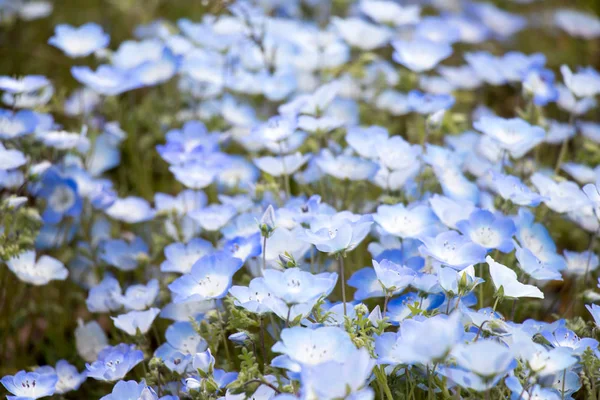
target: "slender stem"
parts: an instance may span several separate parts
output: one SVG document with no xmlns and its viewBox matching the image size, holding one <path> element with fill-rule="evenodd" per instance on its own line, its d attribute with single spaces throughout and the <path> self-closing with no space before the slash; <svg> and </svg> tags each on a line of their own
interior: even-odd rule
<svg viewBox="0 0 600 400">
<path fill-rule="evenodd" d="M 453 298 L 454 297 L 448 297 L 447 300 L 446 314 L 449 315 L 450 309 L 450 305 L 451 301 Z"/>
<path fill-rule="evenodd" d="M 264 375 L 266 369 L 267 357 L 265 345 L 265 338 L 264 319 L 262 315 L 260 317 L 260 335 L 261 349 L 263 360 L 263 373 Z"/>
<path fill-rule="evenodd" d="M 267 238 L 266 234 L 263 238 L 262 259 L 263 273 L 266 269 L 266 250 L 267 242 Z M 262 276 L 262 273 L 261 274 Z"/>
<path fill-rule="evenodd" d="M 565 386 L 566 374 L 567 370 L 565 369 L 563 372 L 562 382 L 561 393 L 561 400 L 564 400 L 565 396 Z"/>
<path fill-rule="evenodd" d="M 343 307 L 344 315 L 345 317 L 347 314 L 346 300 L 345 283 L 345 274 L 344 257 L 341 253 L 339 256 L 339 265 L 341 282 L 342 296 Z"/>
<path fill-rule="evenodd" d="M 286 328 L 290 327 L 289 326 L 289 322 L 291 311 L 291 307 L 292 306 L 288 305 L 288 309 L 285 325 Z"/>
<path fill-rule="evenodd" d="M 389 295 L 387 291 L 386 291 L 384 300 L 383 315 L 384 319 L 387 311 L 387 307 L 389 299 Z"/>
</svg>

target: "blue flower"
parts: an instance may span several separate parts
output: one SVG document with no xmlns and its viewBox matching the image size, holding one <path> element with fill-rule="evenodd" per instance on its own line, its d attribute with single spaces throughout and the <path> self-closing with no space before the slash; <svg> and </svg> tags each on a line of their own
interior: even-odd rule
<svg viewBox="0 0 600 400">
<path fill-rule="evenodd" d="M 523 284 L 517 280 L 517 274 L 509 268 L 495 261 L 489 256 L 487 256 L 486 260 L 489 266 L 489 269 L 492 280 L 497 292 L 502 288 L 503 296 L 507 298 L 511 298 L 515 299 L 523 297 L 544 298 L 544 294 L 536 286 Z"/>
<path fill-rule="evenodd" d="M 468 220 L 459 221 L 457 224 L 458 229 L 475 243 L 479 244 L 489 250 L 497 249 L 505 253 L 512 251 L 513 247 L 512 237 L 516 232 L 515 224 L 511 219 L 500 214 L 495 215 L 486 210 L 477 210 L 470 215 Z"/>
<path fill-rule="evenodd" d="M 8 375 L 4 376 L 0 381 L 9 392 L 16 396 L 17 399 L 36 399 L 53 395 L 55 392 L 55 388 L 58 378 L 56 374 L 41 374 L 34 372 L 19 371 L 14 376 Z M 6 398 L 11 398 L 11 395 Z"/>
<path fill-rule="evenodd" d="M 368 351 L 364 348 L 351 351 L 344 361 L 333 360 L 320 363 L 316 365 L 310 365 L 302 368 L 300 377 L 302 384 L 301 391 L 322 400 L 330 400 L 342 398 L 363 399 L 374 398 L 374 391 L 368 385 L 375 363 Z"/>
<path fill-rule="evenodd" d="M 209 242 L 201 238 L 195 238 L 186 244 L 182 243 L 172 243 L 164 248 L 165 259 L 160 268 L 162 272 L 175 272 L 185 274 L 190 272 L 195 262 L 214 251 L 213 245 Z"/>
<path fill-rule="evenodd" d="M 200 209 L 189 212 L 188 215 L 198 223 L 204 230 L 211 231 L 218 231 L 224 226 L 236 215 L 237 211 L 234 206 L 228 205 L 216 204 L 212 204 Z"/>
<path fill-rule="evenodd" d="M 0 76 L 0 90 L 13 94 L 28 93 L 35 92 L 51 84 L 50 82 L 45 76 L 37 75 L 26 75 L 28 76 L 18 77 Z"/>
<path fill-rule="evenodd" d="M 544 203 L 551 209 L 559 213 L 564 213 L 581 208 L 588 204 L 588 199 L 585 194 L 576 183 L 569 181 L 556 182 L 551 178 L 537 171 L 530 177 L 533 184 L 544 198 Z"/>
<path fill-rule="evenodd" d="M 273 304 L 279 300 L 270 290 L 265 283 L 265 278 L 261 277 L 252 279 L 248 286 L 232 286 L 229 291 L 235 300 L 235 305 L 244 308 L 252 313 L 263 314 L 273 311 Z"/>
<path fill-rule="evenodd" d="M 352 353 L 356 348 L 349 336 L 343 329 L 336 327 L 324 327 L 313 329 L 298 327 L 293 327 L 282 330 L 280 339 L 272 348 L 273 352 L 283 354 L 273 359 L 271 365 L 275 367 L 284 368 L 294 373 L 300 372 L 303 366 L 308 366 L 317 365 L 329 361 L 333 361 L 344 362 Z"/>
<path fill-rule="evenodd" d="M 387 311 L 384 317 L 389 318 L 389 322 L 393 325 L 400 325 L 401 322 L 414 315 L 413 310 L 432 311 L 439 307 L 444 303 L 445 297 L 443 293 L 431 294 L 429 295 L 419 294 L 415 292 L 410 292 L 393 299 L 388 302 Z"/>
<path fill-rule="evenodd" d="M 276 177 L 293 174 L 297 171 L 310 159 L 310 155 L 306 154 L 304 155 L 298 152 L 283 156 L 279 156 L 275 157 L 271 156 L 260 157 L 253 160 L 255 165 L 262 171 Z"/>
<path fill-rule="evenodd" d="M 33 133 L 40 122 L 40 118 L 37 113 L 30 110 L 22 110 L 15 112 L 8 110 L 0 109 L 0 139 L 6 140 L 13 139 Z"/>
<path fill-rule="evenodd" d="M 251 258 L 260 255 L 262 251 L 261 236 L 258 232 L 246 237 L 236 237 L 225 242 L 223 246 L 223 251 L 228 252 L 234 257 L 240 259 L 244 263 Z"/>
<path fill-rule="evenodd" d="M 429 115 L 435 114 L 436 112 L 449 109 L 454 105 L 455 101 L 454 97 L 452 95 L 444 94 L 437 94 L 423 93 L 413 89 L 408 95 L 408 103 L 411 110 L 420 114 Z"/>
<path fill-rule="evenodd" d="M 515 158 L 520 158 L 544 140 L 546 133 L 541 127 L 531 125 L 522 119 L 518 118 L 505 119 L 505 118 L 490 116 L 484 116 L 473 124 L 475 128 L 497 141 L 502 148 Z"/>
<path fill-rule="evenodd" d="M 316 160 L 317 166 L 325 173 L 339 179 L 343 180 L 347 179 L 353 181 L 357 181 L 366 180 L 374 177 L 379 167 L 377 163 L 362 158 L 345 155 L 341 155 L 335 156 L 325 149 Z"/>
<path fill-rule="evenodd" d="M 516 252 L 516 257 L 519 263 L 519 267 L 526 273 L 534 279 L 542 281 L 549 280 L 562 280 L 562 276 L 560 272 L 566 268 L 566 263 L 563 257 L 559 255 L 553 255 L 545 259 L 540 259 L 531 250 L 518 246 L 515 242 Z"/>
<path fill-rule="evenodd" d="M 140 260 L 148 256 L 148 247 L 144 241 L 139 237 L 135 237 L 130 243 L 122 239 L 112 239 L 106 240 L 102 243 L 100 253 L 100 258 L 108 264 L 122 271 L 131 271 L 137 268 Z"/>
<path fill-rule="evenodd" d="M 525 206 L 537 206 L 544 198 L 540 195 L 532 190 L 527 186 L 517 177 L 494 172 L 492 172 L 492 185 L 496 192 L 505 200 L 509 200 L 515 204 Z"/>
<path fill-rule="evenodd" d="M 210 255 L 204 256 L 193 265 L 190 273 L 183 275 L 168 286 L 173 294 L 175 303 L 193 300 L 203 300 L 216 299 L 224 297 L 231 286 L 232 278 L 235 273 L 242 267 L 242 260 L 230 256 L 223 252 L 219 252 Z"/>
<path fill-rule="evenodd" d="M 150 220 L 154 217 L 155 213 L 148 202 L 143 198 L 132 196 L 116 199 L 112 205 L 105 211 L 108 216 L 114 219 L 128 223 L 133 224 Z"/>
<path fill-rule="evenodd" d="M 554 84 L 554 73 L 550 70 L 541 68 L 539 69 L 533 69 L 527 72 L 523 80 L 523 87 L 525 91 L 533 95 L 534 104 L 540 106 L 544 106 L 551 102 L 557 101 L 559 94 Z"/>
<path fill-rule="evenodd" d="M 219 162 L 223 160 L 214 159 L 215 162 L 210 162 L 210 160 L 205 157 L 201 159 L 194 159 L 179 165 L 172 165 L 169 169 L 174 175 L 176 179 L 187 187 L 194 190 L 202 189 L 210 185 L 215 180 L 221 169 Z"/>
<path fill-rule="evenodd" d="M 406 208 L 403 204 L 399 203 L 394 205 L 380 205 L 377 209 L 377 213 L 373 215 L 373 219 L 388 233 L 403 239 L 412 238 L 417 238 L 423 236 L 428 236 L 437 233 L 440 229 L 437 218 L 429 206 L 415 203 Z"/>
<path fill-rule="evenodd" d="M 422 253 L 431 257 L 438 261 L 444 265 L 460 270 L 468 266 L 482 262 L 486 254 L 486 249 L 467 238 L 454 231 L 450 231 L 441 233 L 435 237 L 422 237 L 423 246 L 419 248 Z"/>
<path fill-rule="evenodd" d="M 79 389 L 80 385 L 87 379 L 87 375 L 86 371 L 79 373 L 76 367 L 70 364 L 65 360 L 59 360 L 57 363 L 55 369 L 49 366 L 38 368 L 35 372 L 46 375 L 46 374 L 55 375 L 58 377 L 55 387 L 57 394 L 62 394 Z"/>
<path fill-rule="evenodd" d="M 85 364 L 88 371 L 88 376 L 101 381 L 113 381 L 121 379 L 132 369 L 139 363 L 143 361 L 144 357 L 143 352 L 135 348 L 135 346 L 122 343 L 115 346 L 109 346 L 100 351 L 97 360 L 90 364 Z"/>
<path fill-rule="evenodd" d="M 116 317 L 110 317 L 114 322 L 115 327 L 124 331 L 129 335 L 134 336 L 139 334 L 143 335 L 147 333 L 156 317 L 160 313 L 160 309 L 156 308 L 150 308 L 149 310 L 143 311 L 131 311 L 126 314 L 122 314 Z"/>
<path fill-rule="evenodd" d="M 582 355 L 588 348 L 594 350 L 598 349 L 598 341 L 592 338 L 581 338 L 572 331 L 563 326 L 561 326 L 554 330 L 543 330 L 541 334 L 553 347 L 557 348 L 562 347 L 572 349 L 574 354 L 578 355 Z"/>
<path fill-rule="evenodd" d="M 384 46 L 390 39 L 393 33 L 386 27 L 369 23 L 359 18 L 352 17 L 344 19 L 337 17 L 332 17 L 332 23 L 346 42 L 352 46 L 364 50 L 372 50 Z"/>
<path fill-rule="evenodd" d="M 18 168 L 26 164 L 27 160 L 25 156 L 21 151 L 13 149 L 6 149 L 2 143 L 0 143 L 0 170 L 9 170 Z"/>
<path fill-rule="evenodd" d="M 74 27 L 64 24 L 55 26 L 55 35 L 48 40 L 48 43 L 62 50 L 67 55 L 72 58 L 87 56 L 100 49 L 104 48 L 109 44 L 110 36 L 104 32 L 100 26 L 94 23 L 87 23 L 79 27 Z"/>
<path fill-rule="evenodd" d="M 73 179 L 62 177 L 56 169 L 52 168 L 45 172 L 41 182 L 42 186 L 38 193 L 38 195 L 46 200 L 46 208 L 42 216 L 45 222 L 52 224 L 57 224 L 65 217 L 78 217 L 82 210 L 83 204 L 81 197 L 78 195 L 77 185 Z"/>
<path fill-rule="evenodd" d="M 451 46 L 447 43 L 437 43 L 427 39 L 418 37 L 410 41 L 398 40 L 391 42 L 394 49 L 392 57 L 398 63 L 415 72 L 422 72 L 430 70 L 436 67 L 439 62 L 451 55 L 453 51 Z"/>
<path fill-rule="evenodd" d="M 506 346 L 494 340 L 488 339 L 483 339 L 472 343 L 462 344 L 456 347 L 452 353 L 458 365 L 463 368 L 472 372 L 485 379 L 489 379 L 497 376 L 506 374 L 508 371 L 516 367 L 516 361 L 513 356 L 511 350 Z"/>
<path fill-rule="evenodd" d="M 205 351 L 207 347 L 207 343 L 195 330 L 192 324 L 188 321 L 180 321 L 173 324 L 167 328 L 165 335 L 167 342 L 162 344 L 154 353 L 155 357 L 162 359 L 167 367 L 172 371 L 182 374 L 185 372 L 190 372 L 192 359 L 194 354 Z"/>
<path fill-rule="evenodd" d="M 574 74 L 567 65 L 563 65 L 560 69 L 565 84 L 572 94 L 578 98 L 592 97 L 600 93 L 600 75 L 593 67 L 581 68 Z"/>
<path fill-rule="evenodd" d="M 92 71 L 88 66 L 75 66 L 71 68 L 71 73 L 76 80 L 97 92 L 103 95 L 110 96 L 114 96 L 141 87 L 142 83 L 138 79 L 134 70 L 126 70 L 110 65 L 100 65 L 96 71 Z"/>
<path fill-rule="evenodd" d="M 43 255 L 36 262 L 36 252 L 32 250 L 28 250 L 18 255 L 13 257 L 6 261 L 7 266 L 20 280 L 37 286 L 46 285 L 52 280 L 65 280 L 68 275 L 68 271 L 62 262 L 50 256 Z"/>
<path fill-rule="evenodd" d="M 145 310 L 153 304 L 159 292 L 159 285 L 158 280 L 152 278 L 146 285 L 140 284 L 131 285 L 126 289 L 125 294 L 119 298 L 119 302 L 128 310 Z"/>
<path fill-rule="evenodd" d="M 583 12 L 577 10 L 565 8 L 562 8 L 555 11 L 554 16 L 554 21 L 555 25 L 574 37 L 579 37 L 587 39 L 592 39 L 600 36 L 600 20 L 592 14 Z"/>
<path fill-rule="evenodd" d="M 138 383 L 132 380 L 132 381 L 118 381 L 113 388 L 112 393 L 101 398 L 100 400 L 125 400 L 123 399 L 132 400 L 158 400 L 158 397 L 152 388 L 146 385 L 144 381 Z"/>
<path fill-rule="evenodd" d="M 297 268 L 290 268 L 283 271 L 271 269 L 264 270 L 264 283 L 268 291 L 288 305 L 308 303 L 314 302 L 322 296 L 328 296 L 336 285 L 338 275 L 335 273 L 323 273 L 315 275 Z"/>
<path fill-rule="evenodd" d="M 166 134 L 167 143 L 164 145 L 157 145 L 156 148 L 160 156 L 171 165 L 178 165 L 193 160 L 199 156 L 212 153 L 218 151 L 220 134 L 209 133 L 204 123 L 200 121 L 191 120 L 185 123 L 181 129 L 175 129 L 169 130 Z"/>
<path fill-rule="evenodd" d="M 90 289 L 86 302 L 87 307 L 90 312 L 107 312 L 119 310 L 122 306 L 120 300 L 122 296 L 122 290 L 117 279 L 107 274 L 100 283 Z"/>
<path fill-rule="evenodd" d="M 406 364 L 421 364 L 425 365 L 444 360 L 463 337 L 464 331 L 460 318 L 460 313 L 454 313 L 450 316 L 438 315 L 429 318 L 409 319 L 403 321 L 398 333 L 386 332 L 375 338 L 375 350 L 378 355 L 378 363 L 391 365 Z"/>
<path fill-rule="evenodd" d="M 373 266 L 379 282 L 387 294 L 401 291 L 411 284 L 416 275 L 415 271 L 407 267 L 398 265 L 388 260 L 383 260 L 380 262 L 373 260 Z"/>
<path fill-rule="evenodd" d="M 315 245 L 319 251 L 330 253 L 348 252 L 354 249 L 359 243 L 363 241 L 368 234 L 373 221 L 371 215 L 361 215 L 353 214 L 347 210 L 330 216 L 323 216 L 319 219 L 311 222 L 310 229 L 304 229 L 298 236 L 299 239 Z"/>
</svg>

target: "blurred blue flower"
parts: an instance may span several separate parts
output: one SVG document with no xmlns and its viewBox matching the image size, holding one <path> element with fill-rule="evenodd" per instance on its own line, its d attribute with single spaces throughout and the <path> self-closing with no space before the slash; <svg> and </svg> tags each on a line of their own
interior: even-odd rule
<svg viewBox="0 0 600 400">
<path fill-rule="evenodd" d="M 134 345 L 130 345 L 122 343 L 115 346 L 109 346 L 103 349 L 98 355 L 97 360 L 90 364 L 85 363 L 88 371 L 88 376 L 95 379 L 103 381 L 115 381 L 121 379 L 132 369 L 139 363 L 143 361 L 144 356 L 142 351 L 136 349 Z"/>
<path fill-rule="evenodd" d="M 104 32 L 100 26 L 94 23 L 87 23 L 79 27 L 74 27 L 64 24 L 57 25 L 55 28 L 55 34 L 48 41 L 48 43 L 62 50 L 67 55 L 72 58 L 87 56 L 98 50 L 106 47 L 110 41 L 110 36 Z"/>
</svg>

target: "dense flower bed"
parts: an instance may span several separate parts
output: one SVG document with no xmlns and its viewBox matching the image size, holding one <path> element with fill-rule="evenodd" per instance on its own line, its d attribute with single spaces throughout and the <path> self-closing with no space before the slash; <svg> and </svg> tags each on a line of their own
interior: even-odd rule
<svg viewBox="0 0 600 400">
<path fill-rule="evenodd" d="M 482 1 L 456 0 L 265 1 L 207 2 L 189 8 L 197 18 L 161 18 L 175 3 L 148 0 L 150 23 L 126 26 L 132 37 L 116 39 L 107 20 L 76 25 L 64 20 L 24 64 L 18 43 L 10 50 L 18 75 L 0 75 L 0 375 L 8 399 L 99 399 L 108 400 L 239 399 L 545 399 L 598 398 L 600 394 L 599 302 L 600 160 L 600 72 L 600 20 L 593 13 L 534 0 L 507 0 L 498 5 Z M 0 0 L 0 22 L 18 41 L 61 6 L 44 1 Z M 102 5 L 128 15 L 149 15 L 144 2 L 131 0 Z"/>
</svg>

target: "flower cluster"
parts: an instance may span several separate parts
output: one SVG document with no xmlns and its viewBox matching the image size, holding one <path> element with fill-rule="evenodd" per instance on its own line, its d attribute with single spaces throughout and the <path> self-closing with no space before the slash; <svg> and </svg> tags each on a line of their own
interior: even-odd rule
<svg viewBox="0 0 600 400">
<path fill-rule="evenodd" d="M 55 395 L 108 400 L 243 399 L 279 400 L 398 399 L 596 399 L 600 394 L 600 288 L 598 247 L 600 228 L 600 145 L 598 47 L 600 19 L 581 10 L 558 8 L 537 0 L 508 0 L 500 7 L 485 1 L 441 0 L 399 2 L 392 0 L 312 1 L 246 1 L 202 2 L 201 13 L 175 20 L 162 17 L 134 28 L 133 37 L 119 38 L 109 27 L 90 22 L 76 27 L 62 21 L 39 47 L 56 62 L 52 71 L 37 70 L 33 57 L 25 70 L 36 74 L 0 75 L 0 369 L 7 399 L 31 400 Z M 0 0 L 0 23 L 18 32 L 35 29 L 25 24 L 60 11 L 59 2 Z M 526 35 L 553 42 L 549 52 L 521 52 Z M 134 15 L 144 7 L 132 1 L 107 4 L 115 14 Z M 584 66 L 556 53 L 571 48 L 591 54 Z"/>
</svg>

